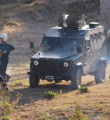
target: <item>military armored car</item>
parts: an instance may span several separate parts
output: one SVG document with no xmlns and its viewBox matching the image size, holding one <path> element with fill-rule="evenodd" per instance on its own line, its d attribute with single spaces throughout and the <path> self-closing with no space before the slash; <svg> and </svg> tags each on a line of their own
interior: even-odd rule
<svg viewBox="0 0 110 120">
<path fill-rule="evenodd" d="M 107 65 L 107 53 L 106 42 L 104 34 L 104 27 L 100 25 L 100 24 L 96 22 L 92 22 L 89 24 L 83 24 L 85 25 L 79 27 L 77 22 L 74 21 L 73 24 L 75 26 L 68 28 L 68 25 L 58 26 L 50 28 L 44 36 L 38 51 L 33 57 L 32 55 L 30 66 L 29 79 L 30 87 L 37 87 L 39 84 L 40 79 L 44 80 L 53 81 L 53 79 L 56 83 L 61 81 L 62 80 L 69 81 L 70 79 L 71 83 L 71 88 L 73 89 L 77 89 L 81 87 L 81 85 L 82 79 L 81 81 L 82 76 L 89 74 L 94 76 L 96 83 L 103 83 L 105 80 L 105 69 Z"/>
</svg>

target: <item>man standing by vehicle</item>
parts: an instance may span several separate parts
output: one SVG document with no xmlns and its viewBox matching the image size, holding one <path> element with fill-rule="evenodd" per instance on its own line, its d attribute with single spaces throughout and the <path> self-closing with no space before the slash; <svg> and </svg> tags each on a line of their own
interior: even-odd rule
<svg viewBox="0 0 110 120">
<path fill-rule="evenodd" d="M 3 84 L 3 87 L 7 88 L 7 86 L 5 82 L 6 75 L 6 71 L 9 58 L 9 55 L 12 50 L 14 50 L 14 47 L 11 45 L 7 43 L 6 42 L 6 41 L 8 38 L 7 34 L 3 33 L 1 34 L 0 35 L 0 74 L 4 80 L 2 86 Z"/>
</svg>

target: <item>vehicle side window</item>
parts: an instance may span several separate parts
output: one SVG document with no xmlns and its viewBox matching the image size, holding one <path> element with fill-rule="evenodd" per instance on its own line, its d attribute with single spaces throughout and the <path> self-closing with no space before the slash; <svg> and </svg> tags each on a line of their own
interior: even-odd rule
<svg viewBox="0 0 110 120">
<path fill-rule="evenodd" d="M 95 32 L 95 39 L 98 40 L 98 36 Z"/>
<path fill-rule="evenodd" d="M 101 32 L 99 32 L 100 38 L 102 41 L 102 37 L 103 33 Z"/>
<path fill-rule="evenodd" d="M 90 35 L 90 42 L 92 51 L 94 51 L 100 47 L 103 33 L 101 32 L 93 34 Z M 98 47 L 97 48 L 97 46 L 98 46 Z"/>
<path fill-rule="evenodd" d="M 89 49 L 90 47 L 90 40 L 86 40 L 86 48 Z"/>
<path fill-rule="evenodd" d="M 93 42 L 91 43 L 95 43 L 95 35 L 90 35 L 90 40 Z"/>
<path fill-rule="evenodd" d="M 98 42 L 98 34 L 95 33 L 93 36 L 92 34 L 93 38 L 91 42 L 91 47 L 92 51 L 95 51 L 98 47 L 97 48 Z"/>
<path fill-rule="evenodd" d="M 99 32 L 99 33 L 100 38 L 103 34 L 102 32 Z"/>
<path fill-rule="evenodd" d="M 100 39 L 101 35 L 100 37 L 100 33 L 98 33 L 98 39 Z"/>
</svg>

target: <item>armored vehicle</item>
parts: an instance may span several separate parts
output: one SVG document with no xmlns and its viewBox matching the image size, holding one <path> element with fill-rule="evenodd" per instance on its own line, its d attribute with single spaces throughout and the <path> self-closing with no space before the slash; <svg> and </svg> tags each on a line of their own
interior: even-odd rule
<svg viewBox="0 0 110 120">
<path fill-rule="evenodd" d="M 103 83 L 105 79 L 105 69 L 107 65 L 107 53 L 106 42 L 104 34 L 104 27 L 100 25 L 96 22 L 91 22 L 90 24 L 86 25 L 85 23 L 79 27 L 79 23 L 74 21 L 73 24 L 73 28 L 70 24 L 70 28 L 69 29 L 68 24 L 63 24 L 56 27 L 50 28 L 44 36 L 39 49 L 37 53 L 33 56 L 32 55 L 30 66 L 30 72 L 28 73 L 30 77 L 29 79 L 30 87 L 37 87 L 41 78 L 43 80 L 53 81 L 53 79 L 56 83 L 61 81 L 62 80 L 71 81 L 71 88 L 73 89 L 77 89 L 81 87 L 81 80 L 82 76 L 89 74 L 94 76 L 96 83 Z"/>
</svg>

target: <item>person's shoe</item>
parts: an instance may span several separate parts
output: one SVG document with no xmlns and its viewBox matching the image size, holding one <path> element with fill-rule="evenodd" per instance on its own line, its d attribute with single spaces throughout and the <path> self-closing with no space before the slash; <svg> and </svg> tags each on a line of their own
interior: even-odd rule
<svg viewBox="0 0 110 120">
<path fill-rule="evenodd" d="M 12 77 L 11 76 L 10 77 L 7 73 L 7 78 L 8 80 Z"/>
<path fill-rule="evenodd" d="M 2 85 L 2 89 L 5 90 L 9 90 L 6 83 L 3 83 Z"/>
<path fill-rule="evenodd" d="M 12 76 L 10 76 L 7 74 L 5 74 L 5 82 L 7 83 L 11 77 Z"/>
<path fill-rule="evenodd" d="M 4 80 L 2 76 L 0 76 L 0 82 L 3 82 Z"/>
<path fill-rule="evenodd" d="M 6 86 L 5 90 L 9 90 L 7 86 Z"/>
</svg>

